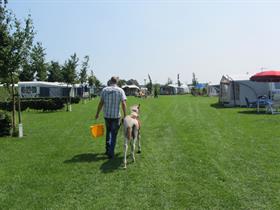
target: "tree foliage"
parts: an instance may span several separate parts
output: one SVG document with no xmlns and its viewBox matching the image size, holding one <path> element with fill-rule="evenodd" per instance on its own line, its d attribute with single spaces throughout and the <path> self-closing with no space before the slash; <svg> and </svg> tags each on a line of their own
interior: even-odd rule
<svg viewBox="0 0 280 210">
<path fill-rule="evenodd" d="M 79 80 L 81 84 L 83 84 L 87 82 L 87 71 L 89 67 L 89 56 L 85 56 L 84 59 L 83 64 L 82 62 L 82 66 L 79 76 Z"/>
<path fill-rule="evenodd" d="M 45 62 L 45 54 L 46 56 L 45 50 L 40 42 L 37 42 L 35 46 L 33 46 L 30 57 L 31 57 L 31 71 L 36 75 L 36 79 L 39 81 L 46 81 L 47 79 L 47 66 Z"/>
<path fill-rule="evenodd" d="M 192 81 L 192 85 L 195 86 L 198 84 L 198 81 L 195 75 L 195 73 L 193 73 L 192 76 L 193 76 Z"/>
<path fill-rule="evenodd" d="M 181 74 L 177 74 L 177 84 L 179 88 L 181 86 L 180 75 Z"/>
<path fill-rule="evenodd" d="M 74 84 L 76 80 L 77 76 L 77 72 L 76 71 L 78 64 L 79 59 L 78 58 L 76 54 L 75 52 L 74 54 L 70 56 L 70 57 L 65 63 L 62 69 L 63 80 L 67 85 L 68 88 L 69 84 Z M 67 111 L 71 111 L 71 105 L 70 108 L 69 110 L 69 103 L 71 104 L 71 99 L 70 92 L 71 88 L 69 88 L 68 100 L 67 105 Z"/>
<path fill-rule="evenodd" d="M 139 86 L 139 85 L 138 81 L 134 79 L 131 79 L 127 81 L 126 84 L 129 85 L 134 85 Z"/>
<path fill-rule="evenodd" d="M 65 63 L 62 69 L 63 81 L 68 84 L 74 84 L 75 81 L 77 77 L 77 68 L 79 59 L 78 58 L 75 52 L 74 54 L 70 56 L 70 57 Z"/>
<path fill-rule="evenodd" d="M 34 72 L 33 72 L 30 64 L 27 59 L 22 66 L 22 68 L 19 74 L 19 80 L 22 81 L 33 81 L 34 79 Z"/>
<path fill-rule="evenodd" d="M 6 11 L 4 19 L 0 23 L 1 32 L 0 53 L 0 72 L 1 76 L 5 81 L 5 83 L 9 84 L 13 84 L 17 81 L 20 70 L 25 62 L 28 55 L 33 42 L 34 32 L 32 21 L 30 15 L 25 21 L 25 26 L 23 27 L 19 20 L 16 19 L 11 13 Z"/>
<path fill-rule="evenodd" d="M 127 84 L 126 80 L 123 79 L 119 79 L 117 84 L 120 88 L 121 87 Z"/>
<path fill-rule="evenodd" d="M 99 88 L 102 84 L 97 78 L 94 74 L 92 70 L 91 69 L 91 73 L 89 77 L 88 78 L 88 82 L 90 87 L 94 87 Z"/>
<path fill-rule="evenodd" d="M 61 67 L 59 63 L 55 61 L 51 61 L 50 64 L 49 63 L 47 67 L 48 77 L 47 81 L 50 82 L 63 82 L 62 68 Z"/>
<path fill-rule="evenodd" d="M 154 93 L 153 92 L 153 85 L 152 80 L 149 74 L 148 73 L 148 77 L 149 81 L 147 85 L 146 86 L 150 94 Z"/>
<path fill-rule="evenodd" d="M 173 84 L 173 83 L 172 79 L 168 77 L 166 85 L 168 85 Z"/>
</svg>

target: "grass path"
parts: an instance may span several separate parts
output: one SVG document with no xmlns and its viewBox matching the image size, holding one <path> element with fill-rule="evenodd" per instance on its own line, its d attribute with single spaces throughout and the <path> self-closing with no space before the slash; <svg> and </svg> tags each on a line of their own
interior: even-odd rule
<svg viewBox="0 0 280 210">
<path fill-rule="evenodd" d="M 255 114 L 244 108 L 221 109 L 215 105 L 217 98 L 183 96 L 172 96 L 155 99 L 146 99 L 128 98 L 129 105 L 141 102 L 142 138 L 143 153 L 136 156 L 136 163 L 129 164 L 127 170 L 122 170 L 123 140 L 120 132 L 116 149 L 117 154 L 115 160 L 109 160 L 103 155 L 104 149 L 104 139 L 91 139 L 89 132 L 89 126 L 94 122 L 93 118 L 97 107 L 97 100 L 73 106 L 73 112 L 69 113 L 63 111 L 51 113 L 43 113 L 31 111 L 23 113 L 24 131 L 25 137 L 20 140 L 13 138 L 0 138 L 0 209 L 280 209 L 280 115 Z"/>
</svg>

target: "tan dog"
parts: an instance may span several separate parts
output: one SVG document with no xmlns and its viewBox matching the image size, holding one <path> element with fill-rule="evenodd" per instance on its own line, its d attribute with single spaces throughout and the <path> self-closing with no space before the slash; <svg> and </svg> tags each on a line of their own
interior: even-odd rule
<svg viewBox="0 0 280 210">
<path fill-rule="evenodd" d="M 141 153 L 141 149 L 140 138 L 139 139 L 140 133 L 140 129 L 141 125 L 140 124 L 139 117 L 140 103 L 137 107 L 137 105 L 131 107 L 131 114 L 126 116 L 124 119 L 123 123 L 124 129 L 124 137 L 125 135 L 124 144 L 124 168 L 126 168 L 127 164 L 127 158 L 126 160 L 128 145 L 129 142 L 131 146 L 131 156 L 134 163 L 135 161 L 135 154 L 134 156 L 136 142 L 138 139 L 138 153 Z"/>
</svg>

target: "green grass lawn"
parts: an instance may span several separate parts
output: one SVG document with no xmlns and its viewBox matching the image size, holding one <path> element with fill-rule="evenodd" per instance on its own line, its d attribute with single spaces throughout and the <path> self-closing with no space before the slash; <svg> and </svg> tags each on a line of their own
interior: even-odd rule
<svg viewBox="0 0 280 210">
<path fill-rule="evenodd" d="M 0 138 L 0 209 L 280 209 L 280 115 L 257 114 L 246 108 L 220 108 L 215 105 L 217 98 L 182 96 L 162 96 L 157 99 L 146 99 L 128 98 L 128 104 L 141 103 L 142 137 L 142 155 L 136 154 L 136 163 L 130 163 L 126 170 L 122 169 L 123 147 L 123 133 L 119 133 L 115 160 L 108 160 L 104 154 L 104 139 L 100 138 L 93 140 L 89 132 L 89 126 L 93 123 L 98 100 L 94 100 L 85 104 L 78 104 L 73 106 L 73 111 L 68 113 L 63 111 L 48 113 L 32 111 L 23 113 L 24 133 L 24 138 Z"/>
</svg>

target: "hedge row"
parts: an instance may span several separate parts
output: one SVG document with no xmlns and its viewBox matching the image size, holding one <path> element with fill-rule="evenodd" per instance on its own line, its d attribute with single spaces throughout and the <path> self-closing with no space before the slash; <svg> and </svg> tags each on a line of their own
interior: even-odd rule
<svg viewBox="0 0 280 210">
<path fill-rule="evenodd" d="M 27 108 L 37 110 L 49 111 L 53 111 L 58 110 L 64 108 L 64 104 L 68 103 L 67 102 L 67 98 L 35 98 L 31 99 L 22 99 L 20 104 L 21 106 L 21 111 L 25 111 Z M 11 101 L 9 102 L 0 102 L 0 109 L 7 111 L 12 111 L 12 103 Z M 78 103 L 80 102 L 80 98 L 71 98 L 71 103 Z M 16 102 L 16 110 L 18 110 L 18 102 Z"/>
<path fill-rule="evenodd" d="M 11 133 L 11 118 L 6 112 L 0 111 L 0 137 L 7 136 L 9 136 Z"/>
</svg>

